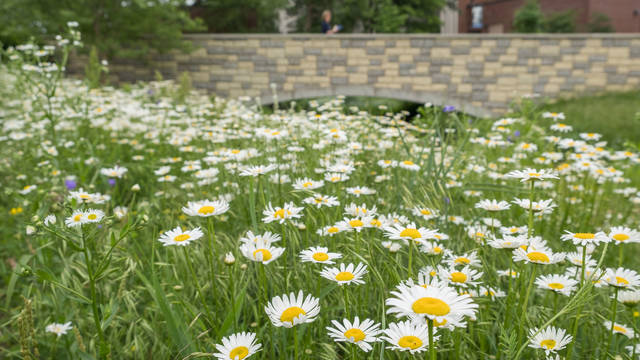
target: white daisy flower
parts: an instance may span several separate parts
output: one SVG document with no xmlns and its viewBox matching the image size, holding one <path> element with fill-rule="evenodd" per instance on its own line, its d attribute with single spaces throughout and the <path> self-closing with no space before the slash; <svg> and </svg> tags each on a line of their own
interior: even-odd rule
<svg viewBox="0 0 640 360">
<path fill-rule="evenodd" d="M 613 242 L 616 245 L 627 243 L 635 243 L 640 242 L 640 232 L 631 229 L 627 227 L 618 226 L 616 227 L 612 227 L 608 235 L 608 236 Z"/>
<path fill-rule="evenodd" d="M 320 311 L 319 299 L 308 294 L 305 298 L 301 289 L 296 296 L 293 292 L 288 295 L 276 296 L 265 306 L 265 310 L 273 325 L 279 327 L 283 326 L 289 328 L 299 324 L 313 322 Z"/>
<path fill-rule="evenodd" d="M 407 316 L 414 320 L 418 320 L 428 318 L 439 322 L 448 321 L 455 321 L 458 316 L 464 316 L 475 317 L 478 305 L 474 303 L 469 295 L 459 295 L 455 289 L 450 287 L 439 287 L 429 286 L 426 288 L 419 286 L 408 287 L 404 286 L 399 286 L 397 291 L 391 291 L 394 297 L 386 299 L 386 305 L 389 306 L 387 313 L 394 314 L 398 317 Z"/>
<path fill-rule="evenodd" d="M 338 253 L 334 253 L 328 252 L 328 248 L 324 247 L 311 247 L 307 249 L 302 251 L 299 256 L 302 262 L 310 262 L 326 264 L 334 264 L 333 260 L 341 258 L 342 254 Z"/>
<path fill-rule="evenodd" d="M 72 327 L 71 322 L 67 322 L 63 324 L 58 323 L 54 323 L 50 324 L 45 327 L 45 331 L 48 332 L 55 334 L 58 337 L 65 334 L 70 330 L 72 329 Z"/>
<path fill-rule="evenodd" d="M 340 204 L 337 197 L 331 196 L 327 196 L 319 194 L 315 194 L 315 195 L 304 199 L 303 202 L 310 205 L 320 208 L 324 206 L 328 207 L 332 207 L 336 206 Z"/>
<path fill-rule="evenodd" d="M 541 331 L 536 328 L 530 329 L 529 336 L 530 340 L 529 347 L 544 350 L 547 356 L 565 348 L 573 339 L 571 335 L 566 335 L 566 331 L 564 329 L 552 327 L 548 327 Z"/>
<path fill-rule="evenodd" d="M 329 336 L 333 338 L 335 342 L 349 342 L 358 345 L 363 351 L 368 352 L 374 348 L 370 343 L 380 341 L 377 336 L 382 332 L 380 329 L 380 325 L 369 319 L 365 319 L 361 323 L 357 315 L 352 323 L 349 319 L 343 319 L 342 323 L 335 320 L 332 320 L 333 327 L 326 327 Z"/>
<path fill-rule="evenodd" d="M 320 180 L 318 181 L 307 178 L 303 178 L 301 179 L 297 179 L 292 185 L 294 189 L 299 190 L 313 190 L 321 187 L 324 185 L 324 181 Z"/>
<path fill-rule="evenodd" d="M 236 333 L 222 339 L 222 344 L 216 344 L 217 353 L 213 354 L 213 356 L 219 359 L 234 360 L 242 360 L 251 356 L 261 350 L 261 344 L 256 343 L 256 333 L 243 332 L 241 333 Z"/>
<path fill-rule="evenodd" d="M 483 200 L 475 204 L 475 208 L 478 208 L 483 209 L 489 211 L 500 211 L 507 210 L 511 207 L 509 203 L 505 201 L 489 200 Z"/>
<path fill-rule="evenodd" d="M 532 263 L 548 265 L 557 263 L 564 260 L 564 253 L 553 253 L 550 249 L 542 247 L 536 248 L 532 246 L 528 246 L 526 250 L 519 248 L 515 249 L 513 253 L 513 260 L 517 262 L 522 261 Z"/>
<path fill-rule="evenodd" d="M 604 275 L 602 279 L 609 285 L 614 287 L 623 288 L 636 288 L 640 286 L 640 275 L 636 271 L 632 270 L 626 269 L 620 267 L 616 269 L 607 268 Z"/>
<path fill-rule="evenodd" d="M 269 244 L 280 241 L 281 239 L 280 235 L 272 233 L 269 230 L 262 234 L 255 234 L 251 231 L 247 231 L 244 237 L 240 237 L 240 241 L 244 243 L 256 243 L 262 241 L 267 244 Z"/>
<path fill-rule="evenodd" d="M 527 168 L 524 170 L 517 170 L 509 172 L 504 176 L 507 178 L 514 178 L 519 179 L 523 182 L 530 181 L 552 179 L 558 179 L 558 178 L 553 171 L 546 169 L 542 169 L 538 170 L 531 168 Z"/>
<path fill-rule="evenodd" d="M 364 284 L 362 278 L 367 272 L 367 267 L 364 263 L 360 263 L 356 266 L 351 263 L 347 265 L 341 263 L 338 268 L 326 268 L 320 272 L 320 275 L 325 278 L 336 282 L 340 285 L 347 285 L 352 283 L 357 284 Z"/>
<path fill-rule="evenodd" d="M 571 294 L 576 288 L 578 281 L 564 275 L 553 274 L 551 275 L 544 275 L 537 277 L 535 282 L 538 287 L 542 289 L 549 290 L 559 293 L 566 296 L 570 296 Z"/>
<path fill-rule="evenodd" d="M 276 221 L 282 224 L 287 220 L 296 219 L 294 218 L 299 218 L 303 215 L 301 213 L 303 209 L 302 207 L 296 207 L 293 202 L 285 204 L 283 208 L 279 207 L 273 208 L 270 202 L 267 207 L 263 212 L 263 222 L 270 223 Z"/>
<path fill-rule="evenodd" d="M 260 239 L 255 242 L 245 242 L 240 246 L 240 250 L 243 255 L 248 259 L 256 262 L 260 262 L 265 265 L 275 260 L 282 255 L 285 250 L 284 248 L 275 247 L 267 240 Z"/>
<path fill-rule="evenodd" d="M 411 354 L 423 352 L 428 350 L 429 344 L 428 327 L 426 323 L 420 323 L 409 321 L 403 321 L 405 322 L 390 323 L 388 328 L 382 331 L 386 335 L 379 338 L 391 344 L 387 349 L 405 351 L 409 351 Z M 434 336 L 434 341 L 438 340 L 440 336 Z"/>
<path fill-rule="evenodd" d="M 200 238 L 204 235 L 202 231 L 197 227 L 191 230 L 183 231 L 179 226 L 171 230 L 167 231 L 160 236 L 159 241 L 163 243 L 163 246 L 170 246 L 172 245 L 185 246 L 194 241 Z"/>
<path fill-rule="evenodd" d="M 622 324 L 616 323 L 612 323 L 611 321 L 605 320 L 603 323 L 604 327 L 609 331 L 613 330 L 613 333 L 621 334 L 629 338 L 629 339 L 633 339 L 635 335 L 635 333 L 633 329 Z"/>
<path fill-rule="evenodd" d="M 561 235 L 561 239 L 565 241 L 572 241 L 574 245 L 578 246 L 595 245 L 602 243 L 610 242 L 610 238 L 606 234 L 602 232 L 592 233 L 572 233 L 565 230 L 565 234 Z"/>
<path fill-rule="evenodd" d="M 207 217 L 219 215 L 224 213 L 229 210 L 229 205 L 226 201 L 222 200 L 217 200 L 213 201 L 209 200 L 201 200 L 203 201 L 188 202 L 187 206 L 182 208 L 182 210 L 186 215 L 191 216 Z"/>
</svg>

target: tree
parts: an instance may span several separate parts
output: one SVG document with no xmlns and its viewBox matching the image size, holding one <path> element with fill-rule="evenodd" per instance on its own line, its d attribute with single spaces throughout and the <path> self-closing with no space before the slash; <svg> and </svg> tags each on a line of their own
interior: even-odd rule
<svg viewBox="0 0 640 360">
<path fill-rule="evenodd" d="M 298 31 L 313 32 L 319 31 L 322 11 L 326 9 L 332 10 L 334 23 L 344 26 L 343 32 L 362 32 L 367 33 L 378 32 L 387 33 L 410 32 L 438 32 L 440 28 L 439 14 L 443 7 L 447 4 L 447 0 L 344 0 L 340 1 L 302 0 L 296 0 L 290 11 L 296 12 L 299 16 Z"/>
<path fill-rule="evenodd" d="M 287 0 L 199 0 L 194 3 L 192 13 L 195 16 L 202 18 L 207 27 L 209 32 L 266 33 L 277 32 L 277 26 L 276 20 L 278 17 L 277 11 L 288 6 Z"/>
<path fill-rule="evenodd" d="M 597 12 L 593 14 L 591 19 L 587 26 L 589 32 L 594 33 L 607 33 L 614 32 L 614 28 L 611 24 L 610 18 L 604 13 Z"/>
<path fill-rule="evenodd" d="M 517 10 L 514 16 L 513 26 L 516 32 L 525 33 L 536 33 L 542 31 L 544 17 L 537 0 L 529 0 L 524 6 Z"/>
<path fill-rule="evenodd" d="M 571 33 L 575 32 L 576 25 L 575 20 L 575 13 L 572 9 L 564 12 L 556 12 L 549 15 L 544 21 L 544 28 L 545 32 L 552 33 Z"/>
<path fill-rule="evenodd" d="M 63 30 L 68 21 L 77 21 L 85 43 L 96 47 L 101 56 L 134 57 L 143 57 L 152 49 L 163 52 L 173 49 L 189 49 L 188 43 L 182 40 L 182 31 L 194 31 L 202 28 L 200 21 L 191 19 L 184 6 L 184 0 L 124 0 L 120 1 L 106 0 L 3 0 L 0 9 L 0 41 L 12 44 L 21 43 L 32 37 L 41 42 L 45 42 Z"/>
</svg>

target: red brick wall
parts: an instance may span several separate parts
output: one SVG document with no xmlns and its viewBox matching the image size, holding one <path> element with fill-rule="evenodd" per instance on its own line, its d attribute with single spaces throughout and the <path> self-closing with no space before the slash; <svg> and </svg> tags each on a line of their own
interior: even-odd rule
<svg viewBox="0 0 640 360">
<path fill-rule="evenodd" d="M 616 32 L 640 32 L 640 0 L 539 0 L 542 11 L 546 14 L 570 10 L 574 10 L 576 15 L 576 27 L 579 32 L 587 32 L 587 26 L 593 14 L 599 12 L 606 14 L 610 19 Z M 459 0 L 460 13 L 459 32 L 463 33 L 476 31 L 471 29 L 471 5 L 484 5 L 483 22 L 484 28 L 481 32 L 488 32 L 492 26 L 501 25 L 504 32 L 511 32 L 515 12 L 526 3 L 526 0 Z M 638 14 L 634 16 L 634 10 L 638 10 Z"/>
</svg>

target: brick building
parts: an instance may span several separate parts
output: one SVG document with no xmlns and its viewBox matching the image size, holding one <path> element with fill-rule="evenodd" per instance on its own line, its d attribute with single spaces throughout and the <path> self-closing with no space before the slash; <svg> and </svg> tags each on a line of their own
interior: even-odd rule
<svg viewBox="0 0 640 360">
<path fill-rule="evenodd" d="M 616 32 L 627 33 L 640 32 L 640 0 L 539 0 L 542 12 L 546 15 L 556 12 L 571 10 L 575 11 L 576 31 L 581 32 L 587 31 L 587 25 L 595 15 L 599 13 L 604 14 L 610 19 L 610 23 Z M 460 17 L 458 27 L 460 33 L 478 32 L 493 33 L 503 33 L 512 32 L 512 25 L 515 12 L 525 4 L 527 0 L 459 0 Z"/>
</svg>

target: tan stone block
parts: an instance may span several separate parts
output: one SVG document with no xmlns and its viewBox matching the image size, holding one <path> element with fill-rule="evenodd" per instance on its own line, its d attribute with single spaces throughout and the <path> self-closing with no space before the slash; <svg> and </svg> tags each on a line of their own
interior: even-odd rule
<svg viewBox="0 0 640 360">
<path fill-rule="evenodd" d="M 366 74 L 349 74 L 348 79 L 349 84 L 366 84 L 368 80 L 368 78 Z"/>
<path fill-rule="evenodd" d="M 447 58 L 451 57 L 451 55 L 450 48 L 434 47 L 435 48 L 431 48 L 431 56 L 435 58 Z"/>
<path fill-rule="evenodd" d="M 560 52 L 560 48 L 557 46 L 550 46 L 546 45 L 548 46 L 541 46 L 538 50 L 539 54 L 542 55 L 558 55 Z"/>
<path fill-rule="evenodd" d="M 458 85 L 457 90 L 458 88 L 458 92 L 463 93 L 471 93 L 472 91 L 472 85 L 470 84 L 464 83 L 466 84 L 462 84 Z"/>
<path fill-rule="evenodd" d="M 608 48 L 609 60 L 611 62 L 615 62 L 617 58 L 618 59 L 626 59 L 630 57 L 630 53 L 629 48 L 625 47 L 617 47 L 613 48 Z"/>
</svg>

